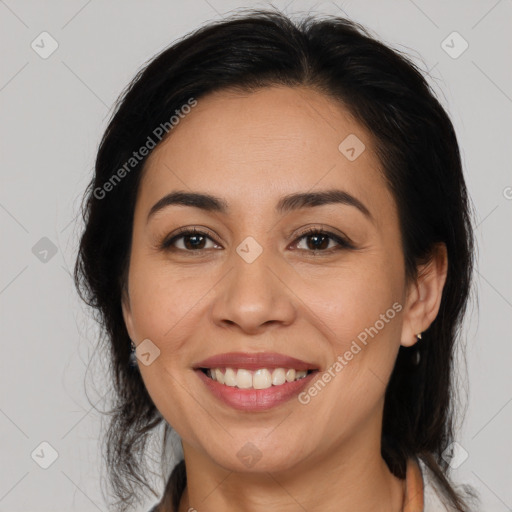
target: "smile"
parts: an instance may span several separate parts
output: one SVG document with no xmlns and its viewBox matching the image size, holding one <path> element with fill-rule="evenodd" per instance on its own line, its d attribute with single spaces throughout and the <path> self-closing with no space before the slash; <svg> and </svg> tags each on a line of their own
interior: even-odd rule
<svg viewBox="0 0 512 512">
<path fill-rule="evenodd" d="M 211 379 L 229 387 L 236 387 L 240 389 L 267 389 L 273 386 L 281 386 L 288 382 L 293 382 L 304 378 L 314 370 L 300 370 L 281 368 L 270 369 L 262 368 L 255 371 L 239 368 L 241 369 L 227 368 L 201 369 Z"/>
<path fill-rule="evenodd" d="M 211 394 L 219 400 L 233 408 L 249 412 L 264 411 L 285 403 L 301 392 L 311 381 L 318 372 L 318 365 L 284 355 L 273 353 L 229 353 L 213 356 L 194 365 L 195 372 Z"/>
</svg>

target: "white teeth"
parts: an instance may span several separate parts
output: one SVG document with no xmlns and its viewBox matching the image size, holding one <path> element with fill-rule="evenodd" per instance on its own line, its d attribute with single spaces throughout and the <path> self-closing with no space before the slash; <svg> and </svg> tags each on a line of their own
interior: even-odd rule
<svg viewBox="0 0 512 512">
<path fill-rule="evenodd" d="M 287 382 L 291 382 L 295 380 L 296 375 L 296 371 L 294 369 L 290 369 L 286 371 L 286 380 Z"/>
<path fill-rule="evenodd" d="M 251 388 L 253 383 L 252 380 L 252 375 L 250 371 L 243 369 L 238 369 L 236 377 L 236 381 L 237 387 L 243 389 L 247 389 Z"/>
<path fill-rule="evenodd" d="M 286 379 L 285 374 L 285 370 L 282 368 L 276 368 L 272 373 L 272 385 L 281 385 L 285 383 Z"/>
<path fill-rule="evenodd" d="M 215 373 L 216 379 L 220 384 L 224 384 L 224 376 L 220 369 L 215 369 Z"/>
<path fill-rule="evenodd" d="M 237 377 L 235 371 L 231 368 L 227 368 L 224 375 L 224 384 L 231 387 L 236 387 L 237 383 Z"/>
<path fill-rule="evenodd" d="M 207 369 L 207 376 L 217 381 L 221 384 L 242 389 L 267 389 L 273 386 L 277 386 L 305 378 L 308 374 L 308 370 L 300 370 L 280 368 L 270 369 L 263 368 L 253 371 L 242 369 L 224 368 L 226 369 L 217 368 Z"/>
<path fill-rule="evenodd" d="M 259 369 L 254 373 L 253 378 L 253 385 L 254 389 L 266 389 L 272 387 L 272 376 L 269 370 L 265 369 Z"/>
</svg>

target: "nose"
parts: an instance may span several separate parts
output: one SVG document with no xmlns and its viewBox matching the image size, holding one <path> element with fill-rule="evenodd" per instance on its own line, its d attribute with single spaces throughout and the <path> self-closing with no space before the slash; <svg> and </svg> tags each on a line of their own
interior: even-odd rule
<svg viewBox="0 0 512 512">
<path fill-rule="evenodd" d="M 219 283 L 212 312 L 214 321 L 218 326 L 237 328 L 247 334 L 258 334 L 266 329 L 289 325 L 294 321 L 296 310 L 294 303 L 295 296 L 285 280 L 284 273 L 281 266 L 287 263 L 281 262 L 278 269 L 276 261 L 269 257 L 265 251 L 255 260 L 250 263 L 234 252 L 230 261 L 231 268 L 225 278 Z"/>
</svg>

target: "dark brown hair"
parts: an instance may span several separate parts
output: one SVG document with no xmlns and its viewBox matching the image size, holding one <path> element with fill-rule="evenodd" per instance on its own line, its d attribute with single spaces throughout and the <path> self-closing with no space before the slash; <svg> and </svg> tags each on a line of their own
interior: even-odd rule
<svg viewBox="0 0 512 512">
<path fill-rule="evenodd" d="M 146 156 L 102 198 L 98 192 L 161 124 L 166 122 L 180 106 L 214 91 L 231 88 L 247 91 L 274 85 L 311 87 L 342 103 L 373 135 L 383 170 L 398 207 L 407 279 L 415 279 L 418 264 L 428 261 L 437 243 L 445 243 L 448 254 L 448 272 L 439 313 L 417 348 L 401 348 L 386 392 L 382 436 L 382 454 L 393 474 L 404 479 L 407 457 L 419 457 L 433 470 L 447 499 L 458 511 L 468 510 L 462 497 L 446 478 L 448 467 L 441 454 L 453 440 L 453 366 L 454 348 L 468 300 L 473 264 L 473 238 L 469 205 L 456 135 L 450 119 L 416 65 L 398 51 L 383 44 L 357 23 L 338 17 L 309 17 L 297 22 L 275 11 L 253 11 L 204 26 L 157 55 L 139 72 L 121 96 L 100 144 L 93 178 L 84 197 L 83 216 L 85 224 L 75 268 L 75 282 L 82 299 L 97 310 L 109 349 L 116 400 L 106 438 L 106 459 L 119 510 L 126 510 L 136 495 L 138 485 L 148 486 L 144 472 L 144 453 L 150 433 L 163 422 L 167 438 L 170 429 L 152 401 L 136 368 L 129 368 L 130 340 L 123 319 L 120 300 L 126 283 L 135 201 Z M 177 507 L 187 479 L 183 460 L 168 479 L 165 497 L 167 508 Z M 421 351 L 420 363 L 416 367 L 411 361 L 416 349 Z"/>
</svg>

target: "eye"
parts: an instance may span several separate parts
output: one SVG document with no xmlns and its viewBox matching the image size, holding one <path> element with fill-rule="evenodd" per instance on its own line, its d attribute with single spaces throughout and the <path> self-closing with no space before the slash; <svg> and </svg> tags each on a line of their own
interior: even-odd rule
<svg viewBox="0 0 512 512">
<path fill-rule="evenodd" d="M 298 237 L 299 242 L 296 246 L 296 248 L 310 252 L 323 252 L 330 253 L 334 250 L 339 250 L 343 248 L 356 248 L 350 242 L 342 237 L 331 232 L 315 228 L 310 228 Z M 304 241 L 303 247 L 298 246 Z M 332 241 L 335 245 L 330 245 Z"/>
<path fill-rule="evenodd" d="M 294 243 L 297 249 L 315 254 L 324 253 L 330 254 L 334 251 L 342 249 L 356 249 L 352 243 L 340 236 L 326 230 L 315 228 L 310 228 L 298 236 Z M 217 249 L 221 248 L 209 233 L 195 228 L 182 228 L 170 238 L 164 240 L 159 246 L 161 250 L 182 251 L 191 253 L 211 249 Z M 302 243 L 303 247 L 299 247 Z"/>
<path fill-rule="evenodd" d="M 191 252 L 195 252 L 207 249 L 211 249 L 219 247 L 214 241 L 209 234 L 195 228 L 190 229 L 188 228 L 184 228 L 177 234 L 170 238 L 165 240 L 161 245 L 161 249 L 172 250 L 179 250 Z M 207 247 L 207 241 L 212 242 L 214 246 Z"/>
</svg>

